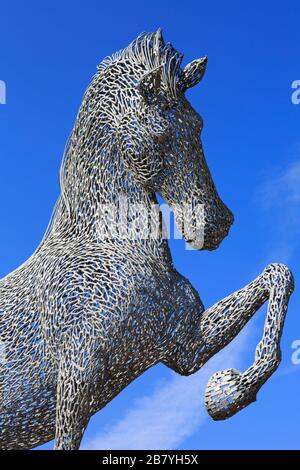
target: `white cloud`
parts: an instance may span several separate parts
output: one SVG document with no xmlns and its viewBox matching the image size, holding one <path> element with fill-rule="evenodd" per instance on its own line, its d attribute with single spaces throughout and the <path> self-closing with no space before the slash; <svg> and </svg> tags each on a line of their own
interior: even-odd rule
<svg viewBox="0 0 300 470">
<path fill-rule="evenodd" d="M 195 432 L 205 421 L 208 417 L 203 401 L 204 393 L 207 382 L 211 375 L 217 371 L 229 367 L 241 367 L 242 352 L 247 344 L 249 348 L 249 329 L 247 329 L 228 347 L 213 358 L 197 373 L 188 377 L 182 377 L 170 371 L 170 378 L 163 384 L 159 384 L 153 394 L 145 396 L 136 401 L 133 405 L 117 423 L 97 436 L 83 443 L 82 449 L 136 450 L 141 449 L 145 450 L 149 449 L 156 450 L 174 449 L 189 436 Z"/>
<path fill-rule="evenodd" d="M 286 171 L 282 171 L 268 180 L 267 180 L 261 189 L 262 201 L 265 208 L 270 208 L 276 206 L 281 206 L 287 204 L 290 206 L 294 205 L 298 206 L 300 202 L 300 161 L 295 161 L 287 167 Z"/>
<path fill-rule="evenodd" d="M 278 171 L 269 177 L 259 189 L 258 193 L 260 202 L 265 212 L 266 219 L 272 231 L 272 245 L 269 249 L 268 260 L 275 260 L 287 263 L 290 261 L 299 243 L 300 227 L 300 159 L 293 161 L 285 170 Z"/>
</svg>

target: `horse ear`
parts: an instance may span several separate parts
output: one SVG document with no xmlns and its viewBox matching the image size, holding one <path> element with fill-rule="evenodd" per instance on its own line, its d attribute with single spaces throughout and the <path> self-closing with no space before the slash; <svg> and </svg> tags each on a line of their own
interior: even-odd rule
<svg viewBox="0 0 300 470">
<path fill-rule="evenodd" d="M 193 61 L 187 65 L 181 73 L 178 79 L 177 86 L 181 91 L 185 92 L 187 89 L 192 87 L 199 83 L 203 77 L 206 69 L 207 61 L 207 56 Z"/>
<path fill-rule="evenodd" d="M 156 31 L 155 36 L 155 42 L 154 51 L 157 47 L 159 49 L 160 47 L 165 45 L 164 40 L 162 34 L 162 28 L 160 28 Z"/>
<path fill-rule="evenodd" d="M 162 65 L 148 73 L 141 78 L 137 85 L 139 91 L 146 103 L 150 103 L 160 90 L 161 85 L 162 77 L 163 66 Z"/>
</svg>

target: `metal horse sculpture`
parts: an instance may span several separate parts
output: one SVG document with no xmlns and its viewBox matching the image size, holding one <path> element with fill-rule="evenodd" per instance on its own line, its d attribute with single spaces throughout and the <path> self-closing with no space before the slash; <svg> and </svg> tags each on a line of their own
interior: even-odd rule
<svg viewBox="0 0 300 470">
<path fill-rule="evenodd" d="M 293 276 L 285 265 L 271 264 L 251 283 L 206 310 L 193 286 L 174 268 L 162 224 L 156 222 L 156 236 L 144 237 L 145 210 L 121 223 L 122 213 L 113 218 L 110 207 L 117 207 L 121 197 L 130 205 L 139 204 L 151 214 L 157 191 L 174 211 L 176 223 L 186 239 L 196 249 L 214 250 L 227 234 L 234 217 L 219 197 L 205 160 L 200 140 L 202 120 L 183 94 L 202 79 L 206 65 L 206 58 L 193 61 L 182 70 L 181 65 L 182 56 L 169 44 L 165 44 L 160 31 L 143 34 L 125 49 L 103 61 L 86 92 L 65 152 L 60 175 L 61 192 L 45 237 L 36 251 L 26 263 L 0 281 L 1 358 L 0 373 L 0 446 L 4 449 L 32 448 L 55 438 L 55 449 L 78 449 L 90 417 L 109 402 L 132 381 L 150 367 L 161 362 L 183 375 L 192 374 L 235 337 L 264 302 L 268 300 L 268 311 L 262 339 L 257 347 L 253 365 L 243 373 L 230 369 L 214 374 L 207 385 L 205 401 L 208 412 L 216 420 L 227 418 L 255 400 L 258 390 L 276 369 L 280 361 L 280 339 L 289 298 L 293 288 Z M 201 206 L 203 232 L 196 230 L 197 220 L 193 215 L 196 205 Z M 185 207 L 189 207 L 189 230 L 184 229 Z M 124 228 L 128 236 L 121 236 Z"/>
</svg>

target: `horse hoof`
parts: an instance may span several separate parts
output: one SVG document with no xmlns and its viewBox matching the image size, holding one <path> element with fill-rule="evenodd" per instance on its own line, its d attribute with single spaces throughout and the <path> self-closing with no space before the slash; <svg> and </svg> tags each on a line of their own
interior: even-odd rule
<svg viewBox="0 0 300 470">
<path fill-rule="evenodd" d="M 235 369 L 230 368 L 216 373 L 210 378 L 205 391 L 205 406 L 210 416 L 215 420 L 223 420 L 230 417 L 248 405 L 256 400 L 256 393 L 250 392 L 249 387 L 245 381 L 243 381 L 243 375 Z"/>
</svg>

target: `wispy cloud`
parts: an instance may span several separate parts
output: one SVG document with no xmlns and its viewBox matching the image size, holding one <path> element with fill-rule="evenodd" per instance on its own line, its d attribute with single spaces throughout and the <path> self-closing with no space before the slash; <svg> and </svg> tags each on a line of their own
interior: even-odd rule
<svg viewBox="0 0 300 470">
<path fill-rule="evenodd" d="M 205 388 L 208 380 L 213 373 L 224 368 L 233 367 L 239 368 L 241 364 L 242 353 L 248 340 L 250 328 L 242 333 L 236 341 L 216 356 L 199 372 L 189 377 L 182 377 L 170 371 L 170 378 L 157 386 L 153 394 L 145 396 L 136 401 L 133 405 L 115 425 L 91 439 L 83 443 L 82 449 L 107 449 L 112 450 L 117 449 L 122 450 L 154 449 L 175 449 L 189 436 L 195 432 L 208 418 L 203 401 Z"/>
<path fill-rule="evenodd" d="M 260 203 L 265 215 L 271 231 L 271 245 L 265 257 L 264 264 L 274 261 L 278 261 L 290 264 L 293 260 L 295 253 L 299 252 L 300 229 L 300 144 L 294 145 L 293 154 L 294 160 L 284 168 L 271 172 L 259 189 L 258 194 Z M 275 379 L 279 379 L 290 374 L 299 373 L 300 369 L 300 365 L 296 365 L 289 361 L 293 351 L 291 348 L 286 348 L 285 361 L 275 375 Z M 296 311 L 289 311 L 289 317 L 298 314 L 296 305 Z M 296 297 L 292 297 L 293 303 L 294 304 Z M 298 330 L 294 330 L 296 336 Z M 297 278 L 296 280 L 296 289 L 297 287 Z"/>
<path fill-rule="evenodd" d="M 261 189 L 262 200 L 264 207 L 268 209 L 277 206 L 281 207 L 287 205 L 299 207 L 300 201 L 300 160 L 292 162 L 285 170 L 278 172 L 265 182 Z"/>
<path fill-rule="evenodd" d="M 272 231 L 272 245 L 269 255 L 270 258 L 284 262 L 289 262 L 299 242 L 300 228 L 300 159 L 298 158 L 291 163 L 285 168 L 271 173 L 259 189 L 258 193 L 258 197 Z M 297 147 L 297 153 L 300 154 L 300 148 Z"/>
</svg>

